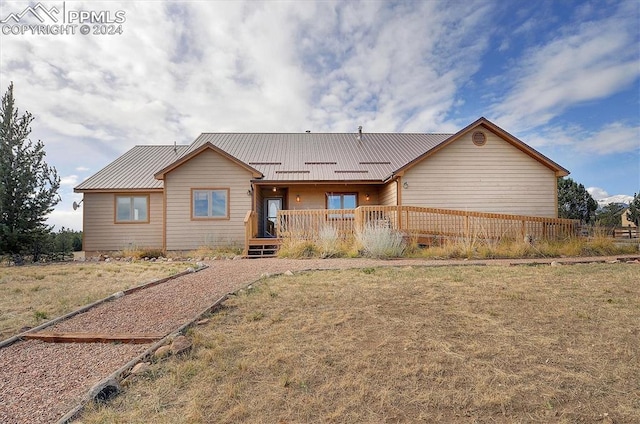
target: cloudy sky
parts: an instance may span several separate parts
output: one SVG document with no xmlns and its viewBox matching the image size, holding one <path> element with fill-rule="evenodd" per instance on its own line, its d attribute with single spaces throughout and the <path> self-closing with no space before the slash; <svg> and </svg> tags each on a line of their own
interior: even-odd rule
<svg viewBox="0 0 640 424">
<path fill-rule="evenodd" d="M 201 132 L 231 131 L 242 132 L 352 132 L 361 124 L 369 132 L 455 132 L 483 115 L 571 171 L 571 178 L 588 187 L 595 198 L 640 191 L 640 1 L 617 1 L 329 1 L 126 1 L 57 1 L 29 2 L 0 0 L 0 88 L 3 94 L 12 80 L 19 111 L 29 110 L 35 117 L 31 136 L 44 142 L 48 161 L 62 176 L 61 200 L 49 223 L 81 230 L 81 211 L 72 211 L 71 204 L 82 199 L 72 188 L 136 144 L 189 144 Z M 111 27 L 89 23 L 90 34 L 80 34 L 79 11 L 91 12 L 107 21 L 118 21 Z M 63 34 L 36 34 L 24 24 L 60 25 L 76 25 Z M 116 29 L 120 34 L 93 34 Z M 23 13 L 31 5 L 43 22 L 32 12 Z"/>
</svg>

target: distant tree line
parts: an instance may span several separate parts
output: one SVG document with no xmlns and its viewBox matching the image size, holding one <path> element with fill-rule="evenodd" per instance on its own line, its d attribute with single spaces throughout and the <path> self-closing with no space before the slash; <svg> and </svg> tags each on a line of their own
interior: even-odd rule
<svg viewBox="0 0 640 424">
<path fill-rule="evenodd" d="M 586 224 L 593 224 L 609 228 L 620 227 L 622 215 L 626 213 L 626 217 L 630 222 L 634 222 L 636 226 L 640 226 L 640 192 L 634 194 L 634 197 L 629 206 L 619 203 L 611 203 L 598 209 L 598 204 L 587 191 L 583 185 L 576 182 L 570 178 L 560 178 L 558 181 L 558 216 L 561 218 L 576 219 Z"/>
</svg>

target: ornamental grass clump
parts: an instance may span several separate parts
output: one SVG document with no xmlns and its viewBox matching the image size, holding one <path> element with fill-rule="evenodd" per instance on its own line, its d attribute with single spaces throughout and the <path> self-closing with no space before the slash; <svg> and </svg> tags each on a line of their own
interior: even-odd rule
<svg viewBox="0 0 640 424">
<path fill-rule="evenodd" d="M 340 239 L 337 231 L 334 227 L 330 226 L 325 226 L 319 231 L 317 243 L 316 243 L 320 253 L 321 258 L 329 258 L 333 257 L 340 256 Z"/>
<path fill-rule="evenodd" d="M 357 234 L 358 243 L 362 246 L 361 251 L 364 256 L 375 258 L 392 258 L 401 257 L 406 249 L 406 245 L 402 233 L 394 230 L 386 226 L 379 225 L 367 224 L 364 229 Z"/>
</svg>

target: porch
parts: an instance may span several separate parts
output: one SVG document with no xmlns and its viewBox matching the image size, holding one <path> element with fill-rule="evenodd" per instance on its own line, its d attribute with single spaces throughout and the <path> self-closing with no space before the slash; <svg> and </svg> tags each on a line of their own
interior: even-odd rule
<svg viewBox="0 0 640 424">
<path fill-rule="evenodd" d="M 500 239 L 523 240 L 526 236 L 535 239 L 558 239 L 579 235 L 580 223 L 576 220 L 453 210 L 410 206 L 360 206 L 353 209 L 278 210 L 275 225 L 275 238 L 266 239 L 258 237 L 258 215 L 252 211 L 248 211 L 244 221 L 245 229 L 245 256 L 262 256 L 257 254 L 256 246 L 260 245 L 275 256 L 277 249 L 267 249 L 263 246 L 279 247 L 282 238 L 290 238 L 308 240 L 317 240 L 321 230 L 330 227 L 342 238 L 353 237 L 368 226 L 382 226 L 399 231 L 423 244 L 429 244 L 435 240 L 448 239 L 466 239 L 475 238 L 496 240 Z"/>
</svg>

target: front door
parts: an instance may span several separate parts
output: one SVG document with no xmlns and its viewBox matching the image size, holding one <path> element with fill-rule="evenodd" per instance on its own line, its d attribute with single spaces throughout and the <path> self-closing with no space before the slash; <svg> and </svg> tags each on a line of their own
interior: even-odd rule
<svg viewBox="0 0 640 424">
<path fill-rule="evenodd" d="M 276 230 L 277 212 L 282 209 L 282 198 L 265 198 L 265 206 L 264 229 L 265 237 L 276 237 L 277 235 Z"/>
</svg>

